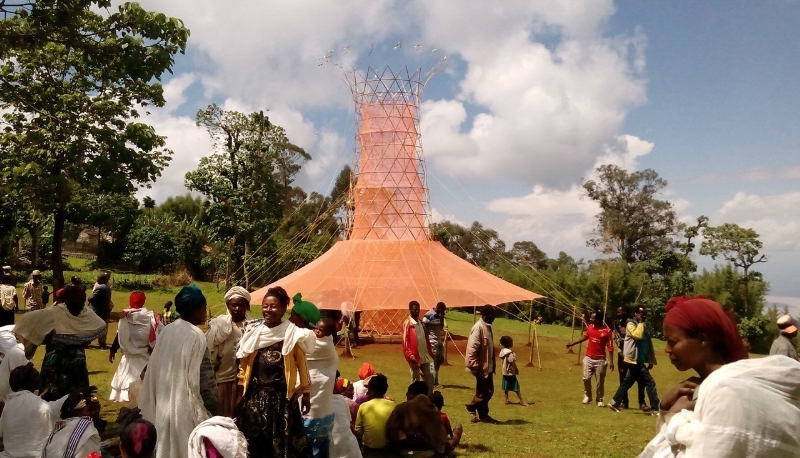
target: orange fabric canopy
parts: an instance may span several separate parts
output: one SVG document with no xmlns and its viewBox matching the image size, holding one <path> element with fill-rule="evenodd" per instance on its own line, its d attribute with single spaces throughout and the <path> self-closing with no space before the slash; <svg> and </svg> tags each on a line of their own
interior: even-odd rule
<svg viewBox="0 0 800 458">
<path fill-rule="evenodd" d="M 281 285 L 291 295 L 301 291 L 304 299 L 313 302 L 321 309 L 346 309 L 350 311 L 407 309 L 409 301 L 417 300 L 423 310 L 432 309 L 438 301 L 445 302 L 448 307 L 475 306 L 536 299 L 543 296 L 516 286 L 490 274 L 451 253 L 437 241 L 348 240 L 337 242 L 331 249 L 311 263 L 289 275 L 252 293 L 251 304 L 260 304 L 268 288 Z"/>
</svg>

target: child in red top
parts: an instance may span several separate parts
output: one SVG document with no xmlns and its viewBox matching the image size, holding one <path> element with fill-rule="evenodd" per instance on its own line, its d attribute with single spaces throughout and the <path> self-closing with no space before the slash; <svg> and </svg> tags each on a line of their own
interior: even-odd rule
<svg viewBox="0 0 800 458">
<path fill-rule="evenodd" d="M 450 438 L 453 436 L 453 432 L 452 427 L 447 414 L 441 411 L 444 405 L 443 396 L 440 391 L 434 391 L 429 397 L 431 401 L 434 405 L 440 412 L 442 422 L 445 428 L 448 438 Z"/>
<path fill-rule="evenodd" d="M 613 355 L 612 331 L 604 322 L 603 311 L 597 310 L 590 316 L 590 323 L 581 340 L 565 345 L 568 348 L 588 340 L 586 352 L 583 362 L 583 371 L 584 393 L 583 404 L 589 404 L 592 400 L 592 391 L 591 380 L 593 376 L 597 378 L 596 397 L 597 407 L 603 407 L 604 385 L 607 366 L 614 371 Z M 606 349 L 608 353 L 608 360 L 605 354 Z"/>
</svg>

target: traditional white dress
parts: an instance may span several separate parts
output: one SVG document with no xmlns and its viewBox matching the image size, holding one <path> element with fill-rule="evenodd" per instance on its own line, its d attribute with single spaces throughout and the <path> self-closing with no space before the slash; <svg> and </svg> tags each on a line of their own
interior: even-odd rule
<svg viewBox="0 0 800 458">
<path fill-rule="evenodd" d="M 699 457 L 710 458 L 751 458 L 796 457 L 800 454 L 800 363 L 785 356 L 773 356 L 764 358 L 742 360 L 728 364 L 711 373 L 695 391 L 696 402 L 694 411 L 685 410 L 673 415 L 660 412 L 658 422 L 658 434 L 647 446 L 640 456 L 647 458 Z"/>
<path fill-rule="evenodd" d="M 29 362 L 24 353 L 24 346 L 18 342 L 13 332 L 15 326 L 11 325 L 9 326 L 0 327 L 0 403 L 4 400 L 7 394 L 11 393 L 9 382 L 10 372 L 17 367 L 25 365 Z"/>
<path fill-rule="evenodd" d="M 46 441 L 56 423 L 60 418 L 60 409 L 67 397 L 49 403 L 28 390 L 9 393 L 5 399 L 6 404 L 0 419 L 0 436 L 3 440 L 4 451 L 0 454 L 0 458 L 40 458 Z"/>
<path fill-rule="evenodd" d="M 189 438 L 194 428 L 211 416 L 204 406 L 201 395 L 199 375 L 202 360 L 207 348 L 206 339 L 202 331 L 194 325 L 180 319 L 163 328 L 149 361 L 148 367 L 139 398 L 139 407 L 144 418 L 153 423 L 158 432 L 158 437 L 155 457 L 187 458 Z"/>
<path fill-rule="evenodd" d="M 25 357 L 24 348 L 21 344 L 17 344 L 5 353 L 3 360 L 0 364 L 0 401 L 3 401 L 7 395 L 11 393 L 11 389 L 9 384 L 10 374 L 17 367 L 26 365 L 30 361 Z"/>
<path fill-rule="evenodd" d="M 358 442 L 350 427 L 352 419 L 349 407 L 343 395 L 333 395 L 332 402 L 334 413 L 334 422 L 331 436 L 330 453 L 330 458 L 361 458 L 362 456 Z"/>
<path fill-rule="evenodd" d="M 117 402 L 126 402 L 130 401 L 129 390 L 131 383 L 140 380 L 140 375 L 149 362 L 151 349 L 155 344 L 155 339 L 158 329 L 158 322 L 154 313 L 146 308 L 139 309 L 127 309 L 123 311 L 123 316 L 119 321 L 117 335 L 122 354 L 116 371 L 111 383 L 111 391 L 110 400 Z"/>
<path fill-rule="evenodd" d="M 61 420 L 56 423 L 52 432 L 46 442 L 44 451 L 40 456 L 43 458 L 58 458 L 71 457 L 82 458 L 86 457 L 93 452 L 101 453 L 101 439 L 98 431 L 94 426 L 90 417 L 75 417 L 64 420 Z"/>
</svg>

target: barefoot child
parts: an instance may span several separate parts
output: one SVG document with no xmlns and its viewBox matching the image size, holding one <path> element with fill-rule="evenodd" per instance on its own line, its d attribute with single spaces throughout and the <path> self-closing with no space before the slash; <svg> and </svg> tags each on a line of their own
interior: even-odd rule
<svg viewBox="0 0 800 458">
<path fill-rule="evenodd" d="M 499 355 L 502 361 L 503 378 L 502 381 L 502 389 L 505 395 L 505 403 L 510 404 L 508 395 L 509 391 L 514 391 L 519 399 L 519 405 L 523 406 L 527 406 L 521 395 L 519 383 L 516 376 L 519 372 L 516 362 L 516 357 L 515 352 L 511 349 L 513 346 L 513 339 L 509 336 L 501 336 L 500 343 L 503 347 Z"/>
</svg>

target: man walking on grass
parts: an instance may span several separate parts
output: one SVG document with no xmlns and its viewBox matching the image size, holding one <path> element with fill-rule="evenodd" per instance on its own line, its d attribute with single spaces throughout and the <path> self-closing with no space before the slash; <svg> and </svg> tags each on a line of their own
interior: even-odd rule
<svg viewBox="0 0 800 458">
<path fill-rule="evenodd" d="M 612 342 L 612 331 L 604 322 L 604 313 L 597 309 L 590 317 L 590 323 L 581 340 L 566 345 L 567 349 L 588 340 L 586 352 L 583 362 L 583 373 L 584 393 L 583 404 L 588 404 L 592 402 L 592 377 L 597 377 L 596 394 L 597 407 L 603 407 L 604 385 L 607 367 L 614 371 L 614 364 L 613 360 L 614 350 Z M 605 353 L 606 349 L 608 353 L 608 361 Z"/>
<path fill-rule="evenodd" d="M 492 305 L 487 304 L 480 308 L 481 319 L 477 321 L 470 331 L 466 353 L 466 367 L 476 379 L 476 387 L 475 394 L 472 400 L 466 407 L 471 417 L 472 422 L 498 423 L 495 419 L 489 416 L 489 402 L 494 395 L 493 375 L 496 371 L 496 365 L 493 341 L 493 334 L 491 325 L 495 318 L 495 311 Z"/>
<path fill-rule="evenodd" d="M 23 294 L 26 310 L 39 310 L 45 307 L 42 300 L 43 286 L 41 282 L 42 276 L 40 270 L 34 270 L 31 274 L 31 279 L 24 285 Z"/>
<path fill-rule="evenodd" d="M 649 333 L 645 327 L 647 312 L 643 307 L 639 307 L 634 314 L 634 319 L 629 319 L 626 324 L 626 334 L 624 342 L 624 361 L 630 365 L 625 378 L 608 406 L 614 411 L 619 412 L 623 396 L 636 382 L 643 384 L 647 392 L 653 410 L 657 409 L 660 404 L 656 388 L 656 384 L 649 371 L 656 364 L 653 346 Z"/>
</svg>

